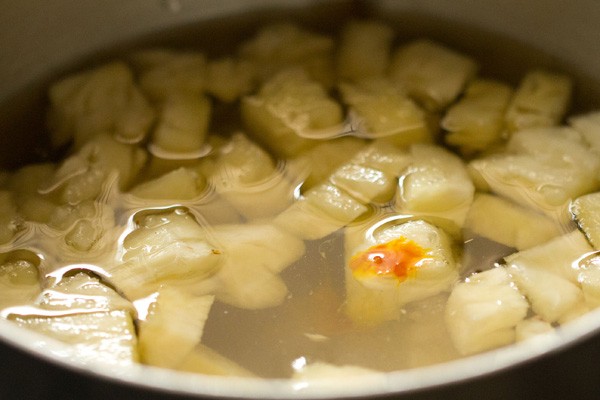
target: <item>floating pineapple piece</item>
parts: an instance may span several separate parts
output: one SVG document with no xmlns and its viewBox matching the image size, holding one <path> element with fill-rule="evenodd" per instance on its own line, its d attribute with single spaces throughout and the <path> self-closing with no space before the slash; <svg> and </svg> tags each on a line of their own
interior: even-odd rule
<svg viewBox="0 0 600 400">
<path fill-rule="evenodd" d="M 346 269 L 346 293 L 345 312 L 355 322 L 369 325 L 400 318 L 402 307 L 409 303 L 427 298 L 449 289 L 459 277 L 450 239 L 444 231 L 422 220 L 407 221 L 384 219 L 372 225 L 348 228 L 345 235 Z"/>
<path fill-rule="evenodd" d="M 216 273 L 223 261 L 222 250 L 216 245 L 204 226 L 200 225 L 192 215 L 182 208 L 160 211 L 159 210 L 142 212 L 135 217 L 136 228 L 123 238 L 123 254 L 121 263 L 107 267 L 112 282 L 132 301 L 149 295 L 165 284 L 185 286 L 198 283 Z"/>
<path fill-rule="evenodd" d="M 413 162 L 403 173 L 400 179 L 400 183 L 395 202 L 395 209 L 399 212 L 422 216 L 437 216 L 451 221 L 459 227 L 463 225 L 465 218 L 473 199 L 475 189 L 464 163 L 459 157 L 440 147 L 426 144 L 414 144 L 410 149 Z"/>
<path fill-rule="evenodd" d="M 197 296 L 172 288 L 165 287 L 158 290 L 143 319 L 139 323 L 139 349 L 141 361 L 146 364 L 167 368 L 175 368 L 180 365 L 200 342 L 203 333 L 204 327 L 214 300 L 212 295 Z"/>
<path fill-rule="evenodd" d="M 43 195 L 39 193 L 39 189 L 47 184 L 53 177 L 56 167 L 53 163 L 39 163 L 37 164 L 30 164 L 20 168 L 9 176 L 6 184 L 6 188 L 13 192 L 13 197 L 16 201 L 18 212 L 25 220 L 42 223 L 47 223 L 56 206 L 56 200 L 51 196 Z"/>
<path fill-rule="evenodd" d="M 554 327 L 549 323 L 545 321 L 538 317 L 532 317 L 523 320 L 518 323 L 515 328 L 515 338 L 517 342 L 526 340 L 554 332 Z"/>
<path fill-rule="evenodd" d="M 316 144 L 314 141 L 301 136 L 310 136 L 311 132 L 320 132 L 324 130 L 341 130 L 342 112 L 340 105 L 327 95 L 326 91 L 321 85 L 314 81 L 302 70 L 296 68 L 282 71 L 270 79 L 262 86 L 257 95 L 242 98 L 241 110 L 243 123 L 255 140 L 271 150 L 276 156 L 285 158 L 294 156 Z"/>
<path fill-rule="evenodd" d="M 558 125 L 566 112 L 571 98 L 572 82 L 568 76 L 540 70 L 535 70 L 528 73 L 521 81 L 510 103 L 505 116 L 506 126 L 509 133 L 529 128 Z"/>
<path fill-rule="evenodd" d="M 41 261 L 38 256 L 28 251 L 18 251 L 0 254 L 0 309 L 21 304 L 31 304 L 41 291 L 38 267 Z"/>
<path fill-rule="evenodd" d="M 242 215 L 249 219 L 274 216 L 289 206 L 293 201 L 293 194 L 295 187 L 299 184 L 277 167 L 269 154 L 259 146 L 240 133 L 235 133 L 227 144 L 221 148 L 211 169 L 209 178 L 218 193 L 227 201 Z"/>
<path fill-rule="evenodd" d="M 206 189 L 207 183 L 206 179 L 203 175 L 192 169 L 181 167 L 167 173 L 152 180 L 144 182 L 132 188 L 129 193 L 137 197 L 148 199 L 165 199 L 190 200 L 199 196 Z"/>
<path fill-rule="evenodd" d="M 516 288 L 509 274 L 506 269 L 499 267 L 469 276 L 466 281 L 456 285 L 452 291 L 448 300 L 445 312 L 446 325 L 456 349 L 463 355 L 468 355 L 488 350 L 515 342 L 516 336 L 515 328 L 527 315 L 529 306 L 525 298 Z"/>
<path fill-rule="evenodd" d="M 462 98 L 448 109 L 441 122 L 442 128 L 448 131 L 444 139 L 447 144 L 458 147 L 463 154 L 470 154 L 485 150 L 502 141 L 502 135 L 504 128 L 504 115 L 512 94 L 512 90 L 509 86 L 497 81 L 478 79 L 468 85 Z"/>
<path fill-rule="evenodd" d="M 249 225 L 220 225 L 215 227 L 214 234 L 217 240 L 223 244 L 224 265 L 214 277 L 217 299 L 240 308 L 257 309 L 275 306 L 283 302 L 288 292 L 285 284 L 278 274 L 302 256 L 305 250 L 303 241 L 288 233 L 268 224 L 253 224 Z"/>
<path fill-rule="evenodd" d="M 168 97 L 163 103 L 158 125 L 154 131 L 150 147 L 150 151 L 155 155 L 162 158 L 197 158 L 203 153 L 202 149 L 207 135 L 211 111 L 211 105 L 209 99 L 201 95 L 177 94 Z"/>
<path fill-rule="evenodd" d="M 574 116 L 568 119 L 569 125 L 582 134 L 582 135 L 586 142 L 590 145 L 590 149 L 596 154 L 600 154 L 600 111 L 595 111 L 590 113 Z"/>
<path fill-rule="evenodd" d="M 291 23 L 276 23 L 264 27 L 241 46 L 240 51 L 241 59 L 252 64 L 262 80 L 267 80 L 279 72 L 290 67 L 301 67 L 313 79 L 327 86 L 332 83 L 334 69 L 333 56 L 334 40 L 330 37 L 309 31 Z"/>
<path fill-rule="evenodd" d="M 75 148 L 80 148 L 97 134 L 107 132 L 118 140 L 128 143 L 141 141 L 148 133 L 155 117 L 153 110 L 135 84 L 132 73 L 125 63 L 119 62 L 112 62 L 92 70 L 68 77 L 54 84 L 49 90 L 50 108 L 48 124 L 51 131 L 52 144 L 57 147 L 62 146 L 74 139 Z"/>
<path fill-rule="evenodd" d="M 49 316 L 32 314 L 28 315 L 11 314 L 8 318 L 20 326 L 33 330 L 60 341 L 71 345 L 74 352 L 71 356 L 86 363 L 98 363 L 127 366 L 132 365 L 138 361 L 137 348 L 137 338 L 132 317 L 128 311 L 120 310 L 94 312 L 66 315 Z"/>
<path fill-rule="evenodd" d="M 467 215 L 464 228 L 477 235 L 482 236 L 507 246 L 522 250 L 541 244 L 563 233 L 563 227 L 554 220 L 543 214 L 538 213 L 528 208 L 523 207 L 509 200 L 489 194 L 482 193 L 476 195 Z"/>
<path fill-rule="evenodd" d="M 161 101 L 175 94 L 201 95 L 205 87 L 207 78 L 207 63 L 206 58 L 202 53 L 194 52 L 173 51 L 166 49 L 148 49 L 133 54 L 131 58 L 132 63 L 139 72 L 139 79 L 142 90 L 154 101 Z"/>
<path fill-rule="evenodd" d="M 359 137 L 372 138 L 384 137 L 391 143 L 401 146 L 419 142 L 428 142 L 432 140 L 432 135 L 429 129 L 424 111 L 402 92 L 384 78 L 361 81 L 357 84 L 341 83 L 339 86 L 344 102 L 350 106 L 353 132 L 348 133 Z"/>
<path fill-rule="evenodd" d="M 389 65 L 390 53 L 394 32 L 390 27 L 382 23 L 373 21 L 352 21 L 345 26 L 342 32 L 341 41 L 338 48 L 337 59 L 337 70 L 340 77 L 354 81 L 375 76 L 383 76 Z"/>
<path fill-rule="evenodd" d="M 356 219 L 369 210 L 365 205 L 336 186 L 329 183 L 325 183 L 310 189 L 299 199 L 275 218 L 275 224 L 303 239 L 313 240 L 321 238 L 338 230 Z"/>
<path fill-rule="evenodd" d="M 592 251 L 583 234 L 577 231 L 572 232 L 555 238 L 544 244 L 505 257 L 505 263 L 515 282 L 523 294 L 526 295 L 531 304 L 533 311 L 547 322 L 559 322 L 571 311 L 584 302 L 583 294 L 578 284 L 577 268 L 573 267 L 581 256 Z"/>
<path fill-rule="evenodd" d="M 98 135 L 76 153 L 65 160 L 56 171 L 52 180 L 44 187 L 39 190 L 42 194 L 59 193 L 61 203 L 74 205 L 83 201 L 96 199 L 103 191 L 103 185 L 108 179 L 112 171 L 118 172 L 118 180 L 119 188 L 123 190 L 129 186 L 144 164 L 147 158 L 147 154 L 143 149 L 118 142 L 106 135 Z"/>
<path fill-rule="evenodd" d="M 444 109 L 459 96 L 468 82 L 475 74 L 477 70 L 477 64 L 470 58 L 429 40 L 416 40 L 397 49 L 393 55 L 389 72 L 391 79 L 407 90 L 409 94 L 430 111 L 438 111 Z"/>
<path fill-rule="evenodd" d="M 586 303 L 592 308 L 596 308 L 600 306 L 600 257 L 597 251 L 592 253 L 589 253 L 580 259 L 577 266 L 578 268 L 577 280 L 583 292 Z"/>
<path fill-rule="evenodd" d="M 581 195 L 598 189 L 597 171 L 600 165 L 597 156 L 591 152 L 578 133 L 570 128 L 560 127 L 538 128 L 515 132 L 507 144 L 507 152 L 474 160 L 469 165 L 471 172 L 476 176 L 476 180 L 484 181 L 492 192 L 511 199 L 518 203 L 565 222 L 564 215 L 556 215 L 564 212 L 569 201 Z"/>
</svg>

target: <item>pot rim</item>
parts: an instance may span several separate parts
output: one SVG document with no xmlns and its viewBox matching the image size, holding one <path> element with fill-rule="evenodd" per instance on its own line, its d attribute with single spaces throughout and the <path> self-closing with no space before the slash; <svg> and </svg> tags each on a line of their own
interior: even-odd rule
<svg viewBox="0 0 600 400">
<path fill-rule="evenodd" d="M 91 363 L 75 359 L 69 346 L 5 320 L 0 320 L 0 341 L 17 348 L 32 356 L 77 373 L 156 392 L 193 396 L 210 396 L 215 398 L 264 399 L 300 399 L 355 398 L 387 394 L 406 395 L 422 390 L 466 382 L 537 360 L 568 348 L 600 332 L 600 309 L 595 309 L 548 334 L 542 334 L 519 343 L 479 354 L 429 366 L 397 371 L 329 378 L 317 380 L 249 378 L 212 376 L 182 372 L 138 364 L 130 366 L 119 366 Z"/>
</svg>

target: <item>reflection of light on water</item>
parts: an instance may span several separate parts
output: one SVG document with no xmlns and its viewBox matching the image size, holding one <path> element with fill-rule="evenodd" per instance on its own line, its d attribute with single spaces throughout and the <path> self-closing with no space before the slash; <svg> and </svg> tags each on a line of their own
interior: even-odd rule
<svg viewBox="0 0 600 400">
<path fill-rule="evenodd" d="M 291 365 L 294 370 L 299 372 L 300 371 L 307 365 L 307 361 L 305 357 L 302 356 L 292 361 Z"/>
</svg>

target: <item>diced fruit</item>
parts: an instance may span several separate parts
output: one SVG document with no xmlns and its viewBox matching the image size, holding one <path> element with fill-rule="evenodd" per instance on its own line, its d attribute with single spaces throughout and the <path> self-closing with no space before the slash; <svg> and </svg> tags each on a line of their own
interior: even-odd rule
<svg viewBox="0 0 600 400">
<path fill-rule="evenodd" d="M 192 169 L 181 167 L 149 181 L 144 182 L 131 189 L 130 193 L 135 196 L 146 199 L 167 199 L 190 200 L 199 196 L 206 189 L 207 183 L 205 177 Z"/>
<path fill-rule="evenodd" d="M 564 228 L 546 215 L 534 212 L 511 201 L 497 196 L 483 193 L 476 195 L 467 215 L 464 228 L 475 234 L 482 236 L 507 246 L 522 250 L 544 243 L 554 237 L 561 235 Z"/>
<path fill-rule="evenodd" d="M 502 141 L 502 134 L 504 130 L 504 114 L 511 97 L 512 89 L 507 85 L 497 81 L 478 79 L 469 84 L 463 97 L 455 104 L 449 108 L 441 122 L 441 126 L 448 132 L 444 139 L 447 144 L 458 147 L 463 154 L 470 154 L 485 150 Z"/>
<path fill-rule="evenodd" d="M 0 309 L 23 304 L 31 304 L 41 291 L 38 268 L 40 261 L 38 256 L 26 251 L 15 251 L 10 253 L 0 254 Z"/>
<path fill-rule="evenodd" d="M 571 79 L 565 75 L 540 70 L 536 70 L 528 73 L 520 83 L 509 105 L 505 118 L 508 131 L 513 132 L 529 128 L 554 126 L 558 124 L 564 116 L 570 102 L 572 87 Z"/>
<path fill-rule="evenodd" d="M 303 197 L 294 203 L 275 218 L 276 224 L 304 239 L 314 240 L 328 235 L 350 223 L 369 210 L 366 206 L 334 185 L 327 183 L 313 188 L 306 192 Z"/>
<path fill-rule="evenodd" d="M 73 139 L 76 148 L 80 148 L 96 135 L 109 133 L 117 139 L 128 143 L 141 141 L 148 133 L 155 116 L 153 110 L 135 84 L 132 73 L 127 65 L 121 62 L 114 62 L 67 78 L 53 85 L 50 89 L 49 94 L 51 106 L 48 123 L 51 128 L 53 145 L 58 147 L 64 145 Z"/>
<path fill-rule="evenodd" d="M 430 111 L 438 111 L 444 109 L 460 95 L 468 81 L 474 76 L 477 70 L 477 64 L 470 58 L 429 40 L 418 40 L 401 47 L 393 54 L 390 70 L 390 77 L 407 90 L 409 94 Z"/>
<path fill-rule="evenodd" d="M 574 200 L 570 205 L 569 209 L 580 230 L 584 233 L 586 237 L 596 250 L 600 250 L 600 192 L 596 192 L 594 193 L 586 194 Z"/>
<path fill-rule="evenodd" d="M 382 23 L 373 21 L 354 21 L 349 23 L 344 27 L 337 55 L 337 70 L 340 77 L 354 81 L 375 76 L 383 76 L 388 67 L 392 42 L 394 34 L 392 29 L 388 26 Z"/>
<path fill-rule="evenodd" d="M 524 320 L 518 323 L 515 329 L 516 337 L 516 341 L 521 341 L 537 337 L 537 336 L 554 332 L 554 327 L 549 323 L 537 317 L 533 317 Z"/>
<path fill-rule="evenodd" d="M 174 368 L 180 365 L 200 342 L 203 333 L 204 327 L 214 300 L 214 295 L 197 296 L 171 288 L 164 287 L 158 290 L 145 318 L 139 322 L 139 349 L 141 361 L 147 364 L 167 368 Z"/>
<path fill-rule="evenodd" d="M 446 324 L 455 347 L 463 355 L 473 354 L 512 343 L 516 339 L 515 328 L 526 316 L 529 308 L 528 303 L 515 287 L 507 270 L 499 267 L 484 272 L 473 274 L 464 282 L 457 284 L 450 295 L 445 312 Z"/>
<path fill-rule="evenodd" d="M 354 227 L 346 230 L 345 248 L 346 254 L 346 298 L 345 311 L 352 320 L 365 324 L 375 324 L 387 320 L 399 318 L 402 307 L 409 303 L 427 298 L 450 289 L 451 285 L 458 279 L 457 266 L 455 261 L 450 238 L 440 229 L 424 221 L 392 222 L 389 226 L 383 225 L 372 231 L 374 225 L 369 224 L 360 228 Z"/>
<path fill-rule="evenodd" d="M 353 134 L 361 137 L 372 138 L 384 137 L 390 142 L 400 146 L 421 142 L 428 142 L 432 139 L 425 113 L 408 97 L 389 82 L 381 78 L 361 81 L 357 84 L 341 83 L 339 87 L 345 103 L 349 105 L 351 110 L 351 128 L 357 131 Z"/>
<path fill-rule="evenodd" d="M 302 137 L 310 134 L 311 131 L 320 131 L 329 129 L 340 130 L 340 125 L 342 121 L 342 111 L 340 105 L 330 98 L 322 86 L 310 79 L 306 73 L 299 69 L 291 69 L 280 72 L 263 85 L 257 95 L 245 97 L 242 101 L 241 107 L 242 119 L 246 127 L 255 140 L 268 148 L 276 155 L 284 158 L 293 156 L 315 145 L 315 141 Z"/>
<path fill-rule="evenodd" d="M 216 60 L 211 60 L 208 64 L 207 68 L 206 91 L 220 100 L 225 102 L 230 103 L 249 93 L 255 84 L 256 74 L 255 65 L 248 61 L 227 57 Z"/>
</svg>

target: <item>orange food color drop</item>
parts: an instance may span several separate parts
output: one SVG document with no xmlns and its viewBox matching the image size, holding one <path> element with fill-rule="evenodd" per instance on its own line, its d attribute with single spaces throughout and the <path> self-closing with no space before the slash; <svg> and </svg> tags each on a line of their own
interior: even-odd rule
<svg viewBox="0 0 600 400">
<path fill-rule="evenodd" d="M 416 273 L 417 263 L 422 260 L 426 255 L 426 250 L 411 240 L 402 237 L 382 244 L 375 245 L 362 252 L 357 253 L 351 258 L 349 266 L 355 276 L 359 277 L 374 276 L 392 276 L 396 278 L 401 282 L 412 276 Z"/>
</svg>

